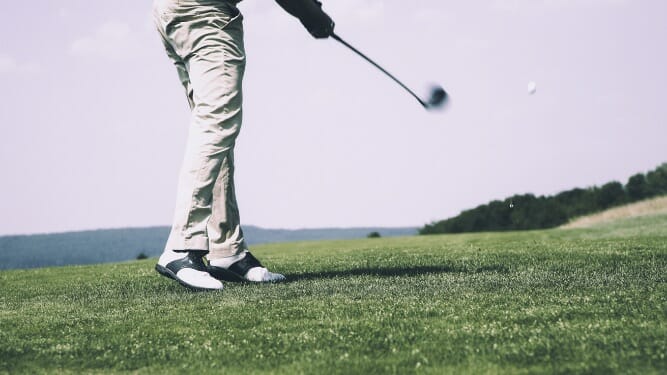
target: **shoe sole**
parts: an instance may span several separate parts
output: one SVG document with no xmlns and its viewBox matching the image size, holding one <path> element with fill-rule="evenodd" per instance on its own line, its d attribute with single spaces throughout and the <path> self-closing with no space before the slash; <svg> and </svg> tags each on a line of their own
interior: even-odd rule
<svg viewBox="0 0 667 375">
<path fill-rule="evenodd" d="M 155 269 L 161 275 L 174 280 L 183 286 L 194 291 L 208 291 L 223 290 L 221 289 L 213 289 L 198 287 L 187 283 L 181 279 L 176 276 L 172 271 L 165 267 L 160 265 L 161 264 L 156 264 Z"/>
</svg>

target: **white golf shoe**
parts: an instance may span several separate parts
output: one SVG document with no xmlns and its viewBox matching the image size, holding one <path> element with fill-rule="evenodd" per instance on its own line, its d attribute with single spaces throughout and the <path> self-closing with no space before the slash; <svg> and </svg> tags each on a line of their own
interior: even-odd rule
<svg viewBox="0 0 667 375">
<path fill-rule="evenodd" d="M 164 251 L 155 267 L 160 274 L 178 281 L 182 285 L 195 290 L 219 290 L 223 289 L 223 284 L 217 279 L 210 275 L 204 262 L 205 251 L 188 251 L 186 252 Z"/>
<path fill-rule="evenodd" d="M 271 272 L 265 267 L 249 252 L 246 251 L 238 255 L 229 257 L 211 259 L 209 253 L 208 262 L 208 270 L 211 276 L 219 280 L 232 281 L 269 282 L 276 282 L 283 281 L 287 278 L 281 274 Z"/>
</svg>

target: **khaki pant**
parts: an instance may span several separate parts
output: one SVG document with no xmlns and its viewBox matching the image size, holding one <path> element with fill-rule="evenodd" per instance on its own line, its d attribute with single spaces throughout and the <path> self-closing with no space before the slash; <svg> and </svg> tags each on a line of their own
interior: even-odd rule
<svg viewBox="0 0 667 375">
<path fill-rule="evenodd" d="M 234 187 L 234 145 L 242 124 L 242 98 L 241 85 L 245 67 L 242 17 L 233 0 L 155 0 L 153 6 L 154 19 L 169 57 L 175 65 L 180 79 L 185 89 L 191 110 L 191 117 L 185 156 L 179 179 L 176 209 L 171 231 L 165 250 L 208 250 L 212 258 L 223 257 L 235 255 L 247 249 L 241 228 Z"/>
</svg>

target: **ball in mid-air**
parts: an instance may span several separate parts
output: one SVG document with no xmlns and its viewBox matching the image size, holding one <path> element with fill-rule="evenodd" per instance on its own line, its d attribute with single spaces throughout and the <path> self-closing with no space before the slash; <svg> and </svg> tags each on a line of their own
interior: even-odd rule
<svg viewBox="0 0 667 375">
<path fill-rule="evenodd" d="M 527 89 L 529 95 L 534 95 L 537 89 L 536 82 L 532 81 L 531 80 L 528 84 Z"/>
</svg>

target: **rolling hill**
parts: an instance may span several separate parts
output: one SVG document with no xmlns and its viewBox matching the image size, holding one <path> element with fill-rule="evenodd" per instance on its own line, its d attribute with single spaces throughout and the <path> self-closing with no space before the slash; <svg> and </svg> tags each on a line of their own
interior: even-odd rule
<svg viewBox="0 0 667 375">
<path fill-rule="evenodd" d="M 141 254 L 150 257 L 160 255 L 169 232 L 169 227 L 110 229 L 62 233 L 12 236 L 0 236 L 0 254 L 3 260 L 0 264 L 0 269 L 33 268 L 39 267 L 116 262 L 135 259 Z M 370 232 L 378 232 L 384 237 L 416 235 L 416 228 L 381 228 L 377 227 L 359 228 L 332 228 L 287 230 L 283 229 L 266 229 L 254 226 L 245 226 L 244 231 L 249 245 L 310 240 L 327 240 L 365 238 Z"/>
</svg>

